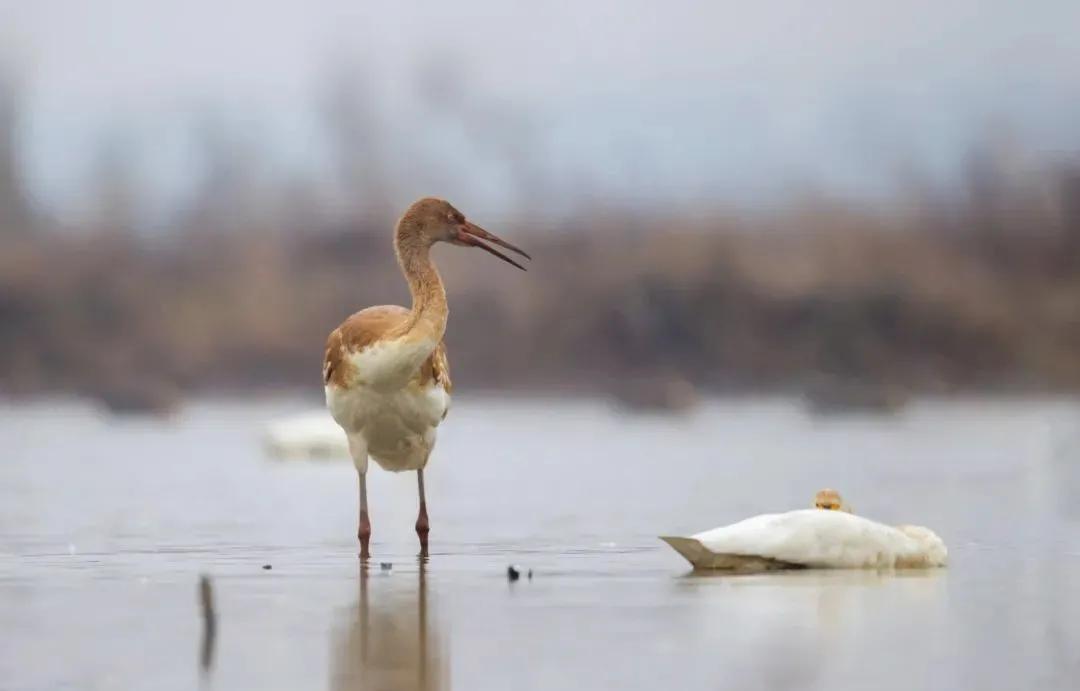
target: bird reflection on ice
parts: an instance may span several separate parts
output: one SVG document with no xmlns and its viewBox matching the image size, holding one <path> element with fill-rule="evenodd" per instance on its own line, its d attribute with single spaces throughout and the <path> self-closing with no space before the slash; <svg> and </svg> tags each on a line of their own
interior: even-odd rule
<svg viewBox="0 0 1080 691">
<path fill-rule="evenodd" d="M 350 609 L 341 628 L 335 633 L 330 670 L 331 688 L 337 691 L 355 691 L 375 689 L 383 691 L 444 689 L 448 687 L 448 668 L 439 630 L 434 624 L 427 589 L 426 565 L 420 560 L 416 573 L 394 571 L 380 572 L 369 567 L 359 566 L 357 604 Z"/>
<path fill-rule="evenodd" d="M 692 590 L 696 635 L 733 651 L 733 663 L 723 671 L 729 681 L 773 688 L 796 686 L 803 688 L 825 688 L 830 680 L 859 667 L 859 661 L 849 651 L 876 648 L 891 650 L 914 633 L 910 627 L 935 629 L 945 605 L 948 570 L 818 570 L 808 569 L 753 575 L 721 575 L 714 572 L 693 571 L 676 580 L 676 588 Z M 890 628 L 875 625 L 882 620 L 896 622 Z"/>
</svg>

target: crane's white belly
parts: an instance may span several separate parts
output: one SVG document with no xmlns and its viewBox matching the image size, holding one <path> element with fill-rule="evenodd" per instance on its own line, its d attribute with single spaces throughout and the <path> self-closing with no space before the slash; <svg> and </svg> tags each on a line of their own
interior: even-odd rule
<svg viewBox="0 0 1080 691">
<path fill-rule="evenodd" d="M 334 419 L 350 436 L 359 435 L 365 443 L 367 452 L 382 468 L 392 471 L 415 470 L 424 467 L 435 441 L 435 430 L 448 411 L 450 398 L 446 391 L 438 384 L 423 385 L 411 383 L 403 388 L 387 392 L 377 391 L 367 386 L 361 385 L 345 388 L 329 385 L 325 388 L 327 405 Z M 354 462 L 361 463 L 361 459 L 354 458 Z"/>
</svg>

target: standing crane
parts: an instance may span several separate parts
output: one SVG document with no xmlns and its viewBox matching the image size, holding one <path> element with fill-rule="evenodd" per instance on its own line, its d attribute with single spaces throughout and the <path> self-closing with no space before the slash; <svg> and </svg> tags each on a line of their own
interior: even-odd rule
<svg viewBox="0 0 1080 691">
<path fill-rule="evenodd" d="M 440 242 L 481 249 L 525 271 L 523 266 L 490 245 L 497 245 L 530 259 L 527 253 L 465 219 L 464 215 L 443 199 L 425 198 L 413 203 L 398 222 L 393 236 L 396 257 L 410 289 L 413 305 L 408 309 L 394 305 L 373 306 L 354 313 L 328 335 L 324 357 L 323 376 L 327 405 L 334 420 L 344 429 L 359 481 L 359 537 L 362 559 L 368 559 L 371 531 L 366 478 L 369 456 L 383 469 L 394 472 L 417 471 L 419 511 L 415 527 L 423 556 L 427 557 L 429 526 L 424 487 L 424 471 L 436 440 L 436 430 L 449 410 L 451 387 L 447 354 L 443 340 L 448 314 L 447 298 L 441 278 L 429 255 L 433 244 Z"/>
</svg>

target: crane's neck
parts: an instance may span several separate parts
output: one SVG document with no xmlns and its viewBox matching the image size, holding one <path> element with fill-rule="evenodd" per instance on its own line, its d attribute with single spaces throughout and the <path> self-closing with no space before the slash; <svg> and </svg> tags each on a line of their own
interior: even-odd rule
<svg viewBox="0 0 1080 691">
<path fill-rule="evenodd" d="M 400 227 L 395 236 L 395 249 L 401 269 L 408 283 L 412 297 L 412 305 L 409 317 L 401 328 L 400 337 L 413 342 L 430 342 L 433 348 L 442 340 L 447 323 L 448 307 L 445 290 L 440 276 L 430 257 L 430 244 L 415 235 L 403 233 Z"/>
</svg>

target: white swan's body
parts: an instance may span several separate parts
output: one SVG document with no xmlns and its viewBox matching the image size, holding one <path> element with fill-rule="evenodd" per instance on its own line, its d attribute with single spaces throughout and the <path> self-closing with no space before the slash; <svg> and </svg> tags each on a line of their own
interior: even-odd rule
<svg viewBox="0 0 1080 691">
<path fill-rule="evenodd" d="M 325 410 L 309 413 L 304 413 L 274 421 L 267 425 L 264 435 L 264 440 L 269 453 L 278 458 L 349 458 L 349 449 L 345 432 Z"/>
<path fill-rule="evenodd" d="M 929 529 L 915 526 L 890 527 L 844 511 L 806 509 L 780 513 L 755 516 L 736 523 L 693 535 L 688 538 L 662 538 L 698 568 L 757 569 L 799 568 L 929 568 L 945 566 L 948 552 L 942 540 Z"/>
</svg>

